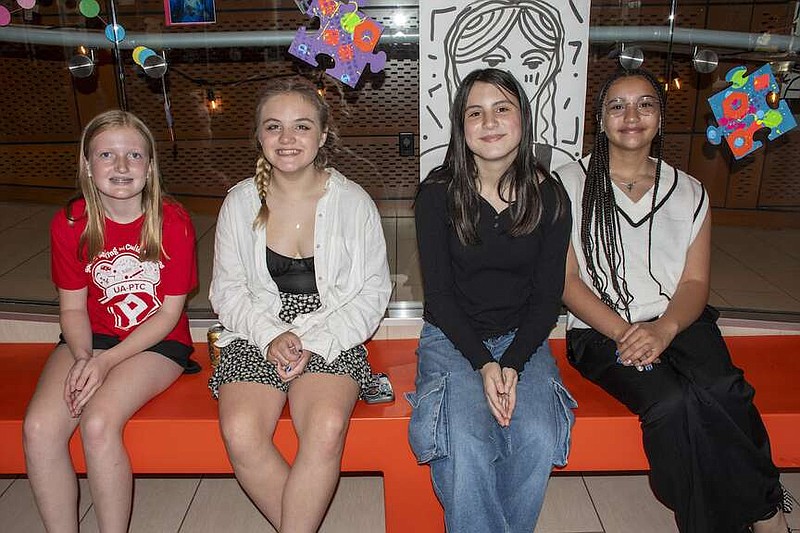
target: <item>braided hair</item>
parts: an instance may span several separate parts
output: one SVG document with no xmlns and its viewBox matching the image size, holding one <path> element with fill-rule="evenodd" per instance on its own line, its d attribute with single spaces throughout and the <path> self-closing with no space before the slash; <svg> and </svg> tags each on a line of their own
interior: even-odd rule
<svg viewBox="0 0 800 533">
<path fill-rule="evenodd" d="M 602 302 L 612 309 L 624 311 L 627 321 L 631 320 L 630 307 L 633 297 L 628 288 L 626 277 L 625 260 L 618 213 L 610 173 L 609 141 L 602 124 L 604 104 L 609 88 L 621 78 L 638 77 L 649 82 L 658 97 L 660 114 L 658 131 L 652 148 L 657 161 L 648 229 L 648 274 L 657 283 L 661 295 L 670 298 L 664 292 L 661 284 L 652 274 L 652 229 L 660 178 L 664 141 L 663 133 L 666 113 L 666 95 L 660 82 L 648 71 L 642 69 L 622 70 L 616 73 L 605 82 L 598 96 L 595 107 L 595 115 L 597 132 L 586 176 L 582 200 L 581 224 L 580 233 L 582 250 L 593 286 L 599 294 Z M 599 266 L 603 259 L 612 271 L 607 273 Z M 609 294 L 609 283 L 616 299 Z"/>
<path fill-rule="evenodd" d="M 324 145 L 320 147 L 314 161 L 314 166 L 319 170 L 324 169 L 333 155 L 340 150 L 340 138 L 331 118 L 331 109 L 326 100 L 319 94 L 317 86 L 310 80 L 301 76 L 275 77 L 268 82 L 260 96 L 255 115 L 255 135 L 257 139 L 260 119 L 262 110 L 267 101 L 273 97 L 283 94 L 294 93 L 299 95 L 314 106 L 317 112 L 321 130 L 328 133 Z M 269 186 L 273 175 L 273 169 L 258 142 L 259 156 L 256 163 L 256 173 L 254 179 L 261 205 L 259 212 L 253 224 L 254 228 L 266 226 L 269 210 L 266 203 Z"/>
</svg>

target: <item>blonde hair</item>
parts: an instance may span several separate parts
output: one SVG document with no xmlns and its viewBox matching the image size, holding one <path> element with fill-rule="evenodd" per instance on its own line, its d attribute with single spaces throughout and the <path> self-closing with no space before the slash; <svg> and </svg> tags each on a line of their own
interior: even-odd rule
<svg viewBox="0 0 800 533">
<path fill-rule="evenodd" d="M 84 129 L 81 137 L 77 179 L 81 197 L 85 199 L 85 212 L 75 217 L 72 213 L 73 199 L 68 204 L 66 210 L 67 220 L 72 223 L 83 215 L 88 219 L 79 241 L 78 253 L 79 259 L 93 260 L 104 248 L 105 215 L 100 194 L 91 177 L 88 161 L 90 145 L 96 136 L 108 130 L 118 128 L 130 128 L 138 132 L 146 142 L 148 146 L 149 165 L 145 184 L 142 194 L 142 210 L 144 218 L 140 236 L 140 260 L 155 261 L 161 259 L 162 249 L 162 203 L 164 198 L 155 148 L 155 140 L 149 128 L 137 117 L 131 113 L 120 110 L 112 110 L 99 114 L 89 122 Z"/>
<path fill-rule="evenodd" d="M 320 94 L 316 85 L 306 78 L 299 76 L 273 78 L 267 83 L 260 96 L 255 115 L 255 130 L 256 144 L 259 149 L 260 153 L 256 163 L 256 173 L 254 178 L 261 204 L 259 212 L 253 223 L 254 228 L 265 227 L 270 213 L 266 202 L 269 185 L 272 178 L 272 166 L 264 155 L 262 148 L 257 140 L 261 114 L 263 108 L 272 97 L 288 93 L 295 93 L 314 106 L 317 112 L 321 130 L 327 133 L 326 141 L 319 149 L 314 161 L 314 166 L 319 170 L 325 169 L 331 156 L 339 151 L 339 137 L 335 127 L 332 122 L 330 106 Z"/>
</svg>

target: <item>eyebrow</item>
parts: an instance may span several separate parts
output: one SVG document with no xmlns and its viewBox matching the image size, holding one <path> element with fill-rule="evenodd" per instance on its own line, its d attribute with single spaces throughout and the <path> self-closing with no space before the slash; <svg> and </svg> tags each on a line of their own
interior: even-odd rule
<svg viewBox="0 0 800 533">
<path fill-rule="evenodd" d="M 303 122 L 316 123 L 314 119 L 306 117 L 301 117 L 288 122 L 295 122 L 293 123 Z M 271 117 L 266 117 L 262 122 L 262 124 L 269 122 L 273 122 L 284 123 L 280 119 Z"/>
<path fill-rule="evenodd" d="M 659 98 L 655 95 L 651 94 L 646 94 L 635 97 L 634 100 L 639 100 L 645 98 L 652 98 L 657 100 Z M 616 101 L 633 101 L 627 99 L 623 97 L 614 97 L 616 98 L 611 98 L 607 101 L 608 103 Z"/>
<path fill-rule="evenodd" d="M 499 104 L 508 104 L 517 107 L 517 104 L 516 104 L 512 101 L 508 99 L 503 99 L 496 101 L 491 104 L 491 108 Z M 465 111 L 476 108 L 481 110 L 483 106 L 476 104 L 466 106 Z"/>
</svg>

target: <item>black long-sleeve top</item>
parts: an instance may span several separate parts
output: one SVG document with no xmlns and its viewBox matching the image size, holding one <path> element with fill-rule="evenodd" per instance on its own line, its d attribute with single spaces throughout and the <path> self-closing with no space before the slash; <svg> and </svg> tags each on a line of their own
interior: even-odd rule
<svg viewBox="0 0 800 533">
<path fill-rule="evenodd" d="M 570 204 L 565 203 L 558 218 L 554 219 L 559 183 L 549 177 L 541 183 L 543 211 L 540 223 L 531 234 L 515 237 L 507 234 L 512 222 L 507 208 L 499 214 L 487 201 L 481 199 L 478 232 L 480 243 L 476 245 L 462 245 L 450 221 L 446 183 L 422 183 L 415 205 L 416 228 L 421 264 L 425 302 L 424 319 L 440 328 L 476 370 L 494 360 L 482 341 L 517 329 L 515 338 L 501 358 L 500 366 L 513 368 L 520 372 L 534 351 L 548 336 L 557 319 L 564 285 L 565 262 L 571 227 Z"/>
</svg>

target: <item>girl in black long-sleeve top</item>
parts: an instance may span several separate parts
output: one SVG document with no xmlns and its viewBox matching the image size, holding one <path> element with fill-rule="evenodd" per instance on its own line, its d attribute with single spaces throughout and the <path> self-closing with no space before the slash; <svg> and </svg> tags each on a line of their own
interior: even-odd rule
<svg viewBox="0 0 800 533">
<path fill-rule="evenodd" d="M 546 340 L 559 312 L 566 252 L 571 226 L 568 202 L 561 186 L 536 162 L 532 150 L 532 125 L 529 103 L 524 91 L 510 73 L 493 69 L 473 71 L 463 80 L 453 104 L 451 138 L 444 164 L 432 172 L 420 187 L 415 208 L 417 232 L 425 292 L 425 319 L 418 350 L 419 361 L 410 431 L 410 442 L 420 462 L 430 463 L 434 488 L 443 506 L 447 528 L 450 532 L 485 531 L 531 532 L 536 524 L 551 467 L 566 462 L 574 401 L 562 385 Z"/>
</svg>

